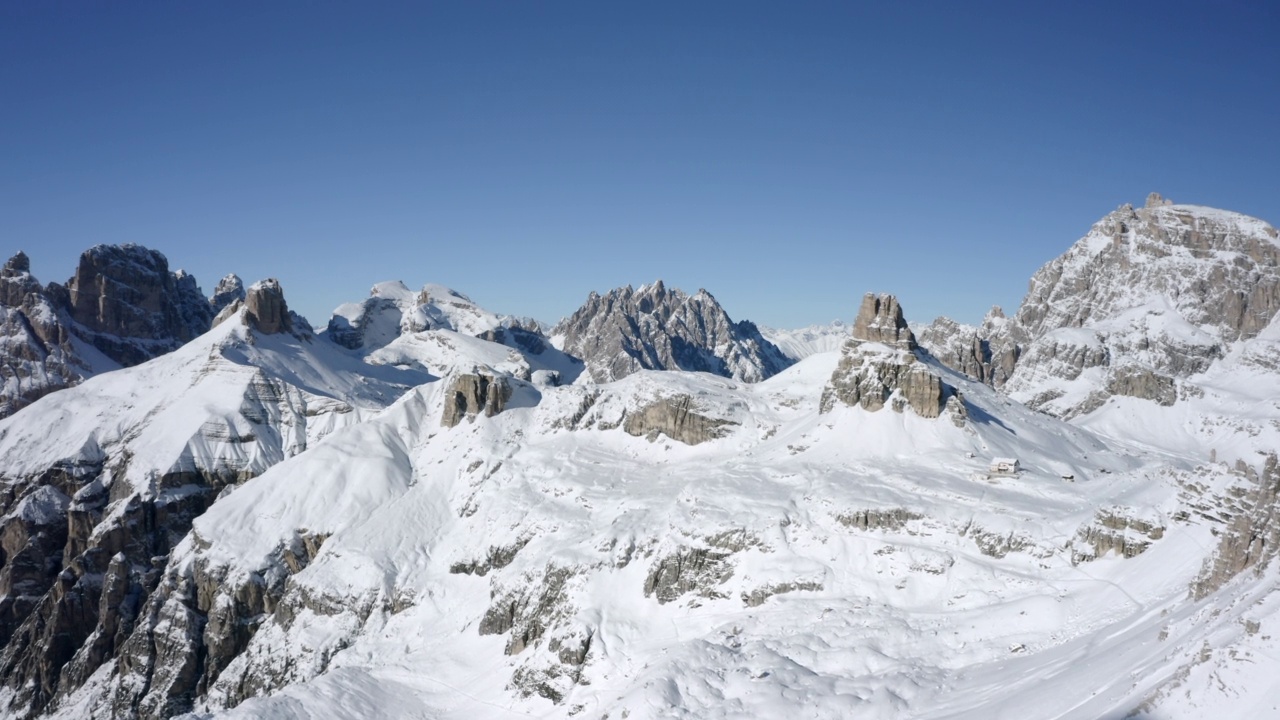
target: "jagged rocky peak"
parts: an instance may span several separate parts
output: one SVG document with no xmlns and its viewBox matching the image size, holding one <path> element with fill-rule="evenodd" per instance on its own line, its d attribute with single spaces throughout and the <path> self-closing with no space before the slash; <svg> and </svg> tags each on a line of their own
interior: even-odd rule
<svg viewBox="0 0 1280 720">
<path fill-rule="evenodd" d="M 152 339 L 175 338 L 186 340 L 205 331 L 212 316 L 202 296 L 197 303 L 183 295 L 191 290 L 190 285 L 177 282 L 181 278 L 170 272 L 167 259 L 162 253 L 134 244 L 116 246 L 98 245 L 83 253 L 75 273 L 66 283 L 68 307 L 74 320 L 90 330 L 120 336 Z M 188 324 L 180 311 L 189 305 L 204 305 L 203 323 Z"/>
<path fill-rule="evenodd" d="M 57 307 L 41 284 L 30 272 L 30 262 L 25 253 L 17 252 L 0 270 L 0 418 L 6 417 L 48 393 L 76 384 L 84 377 L 88 369 L 72 348 L 69 321 L 65 313 Z"/>
<path fill-rule="evenodd" d="M 193 277 L 182 271 L 171 272 L 166 258 L 160 252 L 132 244 L 115 246 L 99 245 L 83 253 L 75 273 L 63 286 L 53 282 L 45 289 L 53 304 L 67 313 L 73 323 L 75 333 L 117 364 L 128 366 L 140 363 L 172 350 L 209 329 L 215 313 Z"/>
<path fill-rule="evenodd" d="M 1145 207 L 1146 209 L 1171 205 L 1173 204 L 1171 200 L 1164 198 L 1157 192 L 1151 192 L 1146 199 Z"/>
<path fill-rule="evenodd" d="M 793 361 L 771 342 L 766 340 L 755 325 L 747 321 L 735 323 L 711 294 L 704 289 L 690 295 L 658 281 L 634 290 L 630 285 L 602 294 L 592 291 L 582 307 L 552 330 L 552 335 L 562 337 L 564 351 L 583 360 L 596 383 L 617 380 L 640 370 L 678 370 L 707 372 L 748 382 L 760 381 L 790 366 Z"/>
<path fill-rule="evenodd" d="M 992 306 L 979 326 L 964 324 L 946 317 L 936 318 L 931 324 L 919 327 L 918 343 L 943 364 L 996 388 L 1002 387 L 1013 372 L 1019 357 L 1020 348 L 1011 338 L 1012 323 L 1000 306 Z"/>
<path fill-rule="evenodd" d="M 29 258 L 23 251 L 19 251 L 7 261 L 0 272 L 5 277 L 10 277 L 30 272 L 30 263 Z"/>
<path fill-rule="evenodd" d="M 853 338 L 860 341 L 877 342 L 907 350 L 914 350 L 917 346 L 915 336 L 908 326 L 897 298 L 889 294 L 867 293 L 864 297 L 858 313 L 854 321 Z"/>
<path fill-rule="evenodd" d="M 232 305 L 239 301 L 245 300 L 246 294 L 244 286 L 240 277 L 234 273 L 227 275 L 220 280 L 209 300 L 215 312 L 221 312 L 224 308 Z"/>
<path fill-rule="evenodd" d="M 282 289 L 277 279 L 269 278 L 253 284 L 247 291 L 244 303 L 246 308 L 245 321 L 250 327 L 264 334 L 273 334 L 289 332 L 293 329 L 292 316 L 288 309 Z"/>
<path fill-rule="evenodd" d="M 30 273 L 30 262 L 28 256 L 20 250 L 0 268 L 0 304 L 9 307 L 18 307 L 29 303 L 27 296 L 32 293 L 43 293 L 44 289 L 41 285 Z"/>
<path fill-rule="evenodd" d="M 1227 342 L 1256 336 L 1280 309 L 1280 249 L 1275 228 L 1258 219 L 1232 212 L 1199 206 L 1169 204 L 1156 196 L 1141 210 L 1126 204 L 1103 218 L 1068 251 L 1036 272 L 1015 320 L 1030 340 L 1057 328 L 1086 326 L 1160 299 L 1183 320 Z"/>
<path fill-rule="evenodd" d="M 936 418 L 948 411 L 956 425 L 963 425 L 967 417 L 967 410 L 957 390 L 943 381 L 939 373 L 922 358 L 914 337 L 906 322 L 900 305 L 893 295 L 868 293 L 863 299 L 851 337 L 842 348 L 840 361 L 824 389 L 820 403 L 821 412 L 830 412 L 837 402 L 875 412 L 888 405 L 899 413 L 909 407 L 921 417 Z"/>
</svg>

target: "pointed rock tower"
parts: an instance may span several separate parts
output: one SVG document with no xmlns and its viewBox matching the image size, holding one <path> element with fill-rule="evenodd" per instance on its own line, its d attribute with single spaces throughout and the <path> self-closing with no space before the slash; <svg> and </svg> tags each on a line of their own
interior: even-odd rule
<svg viewBox="0 0 1280 720">
<path fill-rule="evenodd" d="M 948 411 L 956 425 L 963 425 L 966 417 L 963 401 L 956 389 L 944 382 L 938 373 L 920 359 L 915 338 L 906 322 L 900 305 L 894 295 L 869 293 L 864 297 L 850 338 L 842 348 L 841 360 L 824 390 L 820 407 L 824 413 L 832 410 L 837 402 L 875 412 L 887 405 L 901 413 L 908 407 L 924 418 L 935 418 Z"/>
</svg>

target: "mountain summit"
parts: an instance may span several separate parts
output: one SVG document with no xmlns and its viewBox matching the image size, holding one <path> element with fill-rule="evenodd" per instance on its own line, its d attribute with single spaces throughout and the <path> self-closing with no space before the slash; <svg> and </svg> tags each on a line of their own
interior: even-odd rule
<svg viewBox="0 0 1280 720">
<path fill-rule="evenodd" d="M 678 370 L 706 372 L 747 382 L 758 382 L 779 373 L 793 363 L 777 346 L 765 339 L 755 325 L 747 321 L 735 323 L 711 294 L 702 289 L 692 296 L 678 289 L 669 289 L 660 281 L 634 289 L 630 286 L 613 290 L 603 295 L 592 292 L 584 305 L 552 330 L 553 337 L 561 340 L 564 351 L 584 360 L 594 382 L 605 382 L 620 379 L 640 370 Z"/>
</svg>

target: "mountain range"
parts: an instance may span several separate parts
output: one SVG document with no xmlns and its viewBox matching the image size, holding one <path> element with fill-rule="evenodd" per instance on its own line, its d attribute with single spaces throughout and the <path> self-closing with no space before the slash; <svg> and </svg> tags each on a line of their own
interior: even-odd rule
<svg viewBox="0 0 1280 720">
<path fill-rule="evenodd" d="M 1033 276 L 1024 303 L 1010 316 L 995 307 L 977 327 L 942 318 L 916 325 L 893 294 L 850 292 L 851 322 L 786 331 L 734 320 L 706 289 L 690 294 L 659 282 L 590 294 L 581 308 L 555 325 L 490 312 L 446 286 L 379 282 L 366 298 L 339 306 L 320 332 L 290 310 L 281 283 L 224 277 L 210 297 L 158 252 L 134 245 L 90 248 L 67 283 L 40 284 L 20 252 L 0 272 L 0 715 L 18 718 L 745 718 L 1175 718 L 1275 716 L 1280 697 L 1280 566 L 1273 561 L 1280 538 L 1280 237 L 1268 223 L 1229 211 L 1172 203 L 1153 193 L 1142 208 L 1122 204 Z"/>
</svg>

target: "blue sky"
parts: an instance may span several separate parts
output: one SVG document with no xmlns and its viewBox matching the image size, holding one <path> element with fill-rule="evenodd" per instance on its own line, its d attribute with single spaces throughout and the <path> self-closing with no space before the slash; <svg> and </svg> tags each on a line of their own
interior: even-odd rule
<svg viewBox="0 0 1280 720">
<path fill-rule="evenodd" d="M 0 253 L 26 250 L 41 281 L 66 280 L 80 252 L 93 244 L 135 242 L 159 249 L 209 290 L 224 273 L 280 278 L 292 307 L 322 326 L 334 305 L 361 298 L 380 279 L 446 283 L 493 310 L 555 320 L 574 311 L 591 291 L 661 279 L 676 287 L 711 290 L 734 318 L 787 327 L 850 317 L 866 291 L 895 292 L 913 321 L 946 314 L 972 323 L 993 303 L 1016 309 L 1032 271 L 1064 250 L 1104 213 L 1156 190 L 1177 201 L 1219 206 L 1280 222 L 1280 9 L 1268 2 L 928 2 L 668 3 L 452 2 L 84 2 L 0 3 Z"/>
</svg>

